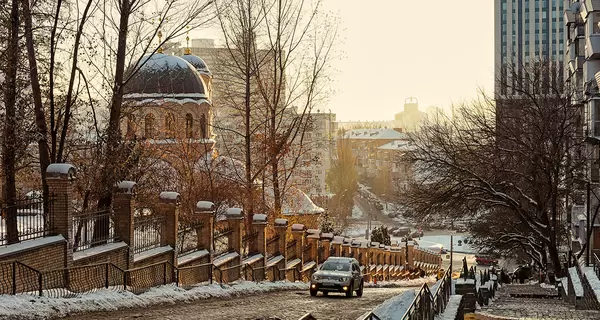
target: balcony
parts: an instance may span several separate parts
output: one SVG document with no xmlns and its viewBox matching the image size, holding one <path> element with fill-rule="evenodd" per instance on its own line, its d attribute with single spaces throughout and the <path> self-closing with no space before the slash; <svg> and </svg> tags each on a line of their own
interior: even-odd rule
<svg viewBox="0 0 600 320">
<path fill-rule="evenodd" d="M 584 57 L 580 56 L 578 56 L 571 60 L 569 60 L 569 69 L 571 74 L 576 73 L 574 72 L 580 71 L 582 70 L 584 61 L 585 61 Z"/>
<path fill-rule="evenodd" d="M 583 7 L 581 8 L 585 7 L 586 11 L 588 12 L 596 11 L 600 11 L 600 0 L 586 0 L 585 2 L 585 6 L 581 6 Z"/>
<path fill-rule="evenodd" d="M 593 60 L 600 59 L 600 35 L 591 35 L 586 39 L 585 50 L 586 56 L 589 60 Z"/>
<path fill-rule="evenodd" d="M 567 26 L 571 24 L 575 23 L 575 15 L 571 10 L 567 9 L 566 9 L 564 13 L 564 22 L 565 22 Z"/>
</svg>

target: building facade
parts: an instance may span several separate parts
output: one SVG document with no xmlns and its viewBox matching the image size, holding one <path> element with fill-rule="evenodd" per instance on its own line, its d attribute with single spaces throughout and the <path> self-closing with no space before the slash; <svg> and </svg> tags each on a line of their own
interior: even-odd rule
<svg viewBox="0 0 600 320">
<path fill-rule="evenodd" d="M 559 72 L 563 67 L 563 61 L 566 30 L 563 21 L 565 1 L 559 0 L 495 0 L 494 10 L 495 32 L 495 94 L 502 96 L 517 95 L 516 86 L 517 79 L 513 79 L 522 74 L 519 69 L 529 67 L 531 63 L 546 62 Z"/>
</svg>

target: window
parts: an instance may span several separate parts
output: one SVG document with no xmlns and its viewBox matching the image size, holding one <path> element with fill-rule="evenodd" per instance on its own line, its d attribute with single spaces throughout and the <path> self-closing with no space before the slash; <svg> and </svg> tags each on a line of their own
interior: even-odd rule
<svg viewBox="0 0 600 320">
<path fill-rule="evenodd" d="M 127 116 L 127 129 L 126 136 L 128 137 L 133 137 L 131 136 L 135 135 L 135 117 L 134 115 L 131 115 Z"/>
<path fill-rule="evenodd" d="M 206 117 L 203 113 L 200 118 L 200 123 L 201 137 L 202 139 L 206 139 L 207 137 L 207 128 Z"/>
<path fill-rule="evenodd" d="M 166 114 L 165 119 L 165 136 L 168 138 L 172 138 L 174 137 L 175 123 L 175 118 L 173 114 L 174 113 L 168 113 Z"/>
<path fill-rule="evenodd" d="M 190 139 L 193 138 L 193 129 L 194 131 L 193 124 L 193 118 L 192 114 L 188 113 L 185 117 L 186 121 L 185 123 L 186 137 Z"/>
<path fill-rule="evenodd" d="M 155 136 L 155 119 L 154 115 L 150 113 L 145 116 L 144 124 L 144 128 L 145 138 L 149 139 L 153 139 Z"/>
<path fill-rule="evenodd" d="M 600 13 L 594 13 L 593 18 L 593 34 L 600 34 Z"/>
</svg>

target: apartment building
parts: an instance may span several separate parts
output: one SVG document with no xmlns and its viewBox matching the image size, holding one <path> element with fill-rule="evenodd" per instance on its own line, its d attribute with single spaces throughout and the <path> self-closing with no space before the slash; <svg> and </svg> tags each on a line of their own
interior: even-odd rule
<svg viewBox="0 0 600 320">
<path fill-rule="evenodd" d="M 545 62 L 549 64 L 551 70 L 557 70 L 557 73 L 562 74 L 566 30 L 563 21 L 565 3 L 561 0 L 495 0 L 494 12 L 495 24 L 495 69 L 496 73 L 495 92 L 496 96 L 507 97 L 518 94 L 516 77 L 522 76 L 520 69 L 527 68 L 533 63 Z"/>
</svg>

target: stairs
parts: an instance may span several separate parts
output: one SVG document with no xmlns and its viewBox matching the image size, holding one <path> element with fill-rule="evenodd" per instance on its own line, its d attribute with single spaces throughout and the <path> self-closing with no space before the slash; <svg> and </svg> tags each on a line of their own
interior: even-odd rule
<svg viewBox="0 0 600 320">
<path fill-rule="evenodd" d="M 497 291 L 495 299 L 485 306 L 476 311 L 477 319 L 557 319 L 573 320 L 594 319 L 600 319 L 600 311 L 596 310 L 578 310 L 572 305 L 561 299 L 556 289 L 548 286 L 532 285 L 506 284 Z"/>
</svg>

